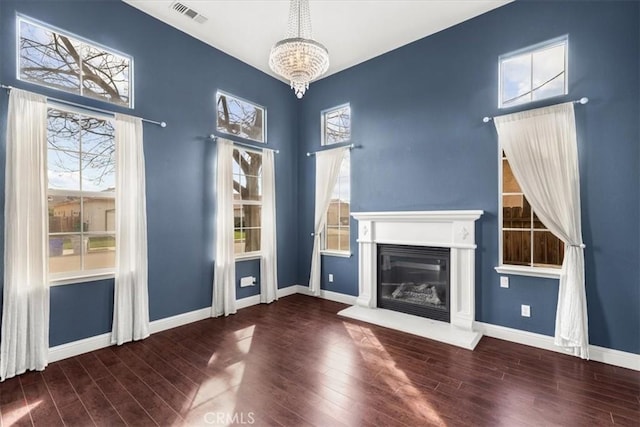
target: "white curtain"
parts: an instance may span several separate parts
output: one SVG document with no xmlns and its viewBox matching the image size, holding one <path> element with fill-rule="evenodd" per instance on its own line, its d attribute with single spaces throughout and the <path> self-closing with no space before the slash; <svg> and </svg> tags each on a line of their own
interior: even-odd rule
<svg viewBox="0 0 640 427">
<path fill-rule="evenodd" d="M 262 255 L 261 260 L 260 303 L 269 303 L 277 299 L 278 280 L 277 279 L 277 254 L 276 221 L 275 180 L 275 162 L 273 150 L 263 150 L 262 161 L 262 196 L 261 241 L 260 247 Z"/>
<path fill-rule="evenodd" d="M 334 149 L 321 151 L 316 153 L 316 177 L 315 200 L 314 239 L 309 284 L 309 288 L 313 295 L 320 295 L 321 287 L 321 257 L 320 252 L 322 234 L 326 221 L 327 210 L 329 206 L 333 190 L 335 186 L 339 176 L 342 161 L 349 147 L 342 147 Z"/>
<path fill-rule="evenodd" d="M 111 342 L 118 345 L 134 340 L 140 340 L 149 336 L 148 282 L 146 201 L 145 190 L 145 167 L 143 147 L 142 119 L 116 113 L 115 120 L 116 168 L 116 264 L 113 323 Z"/>
<path fill-rule="evenodd" d="M 573 102 L 494 118 L 500 144 L 506 155 L 514 175 L 533 209 L 545 226 L 565 243 L 565 254 L 559 282 L 559 293 L 556 317 L 555 344 L 569 349 L 577 356 L 588 360 L 588 328 L 584 270 L 584 246 L 582 241 L 580 195 L 577 144 Z"/>
<path fill-rule="evenodd" d="M 217 144 L 216 191 L 216 204 L 215 241 L 216 255 L 213 288 L 212 315 L 214 317 L 236 313 L 235 259 L 234 250 L 234 219 L 233 196 L 233 172 L 232 159 L 234 147 L 230 141 L 218 138 Z"/>
<path fill-rule="evenodd" d="M 48 184 L 47 171 L 47 98 L 13 88 L 10 93 L 6 142 L 4 245 L 4 280 L 2 320 L 0 351 L 0 380 L 4 380 L 29 370 L 42 370 L 47 366 L 49 331 L 49 317 L 47 191 Z"/>
</svg>

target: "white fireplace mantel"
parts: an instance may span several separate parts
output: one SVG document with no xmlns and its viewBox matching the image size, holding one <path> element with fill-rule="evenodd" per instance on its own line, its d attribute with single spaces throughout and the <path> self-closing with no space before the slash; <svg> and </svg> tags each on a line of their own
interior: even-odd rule
<svg viewBox="0 0 640 427">
<path fill-rule="evenodd" d="M 470 349 L 473 349 L 481 337 L 479 332 L 474 331 L 475 311 L 475 223 L 484 212 L 481 210 L 457 210 L 453 211 L 367 212 L 355 212 L 351 214 L 358 222 L 359 266 L 359 293 L 356 305 L 340 312 L 341 315 L 396 329 Z M 450 323 L 442 322 L 377 308 L 377 244 L 391 244 L 450 248 Z"/>
</svg>

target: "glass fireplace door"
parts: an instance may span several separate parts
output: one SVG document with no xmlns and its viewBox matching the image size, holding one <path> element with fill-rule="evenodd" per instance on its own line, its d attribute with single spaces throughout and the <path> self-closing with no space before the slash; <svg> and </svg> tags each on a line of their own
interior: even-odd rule
<svg viewBox="0 0 640 427">
<path fill-rule="evenodd" d="M 378 245 L 378 307 L 449 322 L 449 276 L 450 250 L 446 248 L 440 248 L 392 245 Z"/>
</svg>

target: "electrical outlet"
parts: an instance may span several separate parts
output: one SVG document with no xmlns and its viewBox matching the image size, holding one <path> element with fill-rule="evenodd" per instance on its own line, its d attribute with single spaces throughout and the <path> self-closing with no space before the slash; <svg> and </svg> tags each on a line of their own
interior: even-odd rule
<svg viewBox="0 0 640 427">
<path fill-rule="evenodd" d="M 333 274 L 329 274 L 328 277 L 329 284 L 330 282 L 331 284 L 334 280 Z"/>
<path fill-rule="evenodd" d="M 242 277 L 240 280 L 240 287 L 245 287 L 254 286 L 256 282 L 256 278 L 252 276 L 248 276 L 246 277 Z"/>
<path fill-rule="evenodd" d="M 528 305 L 521 305 L 521 316 L 524 317 L 530 317 L 530 306 Z"/>
<path fill-rule="evenodd" d="M 503 288 L 509 288 L 509 277 L 507 276 L 500 276 L 500 287 Z"/>
</svg>

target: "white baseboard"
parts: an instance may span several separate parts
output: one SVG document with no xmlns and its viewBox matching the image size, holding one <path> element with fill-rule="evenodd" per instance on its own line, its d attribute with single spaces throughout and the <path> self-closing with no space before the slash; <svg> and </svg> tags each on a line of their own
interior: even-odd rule
<svg viewBox="0 0 640 427">
<path fill-rule="evenodd" d="M 246 297 L 241 299 L 237 299 L 236 302 L 236 309 L 238 310 L 249 307 L 251 306 L 260 304 L 260 295 L 253 295 L 255 296 Z"/>
<path fill-rule="evenodd" d="M 481 322 L 475 322 L 475 326 L 477 330 L 487 336 L 555 352 L 565 354 L 570 354 L 562 348 L 554 345 L 554 337 L 510 328 Z M 591 360 L 638 371 L 640 371 L 640 355 L 602 347 L 590 345 L 589 352 Z"/>
<path fill-rule="evenodd" d="M 236 300 L 236 309 L 240 310 L 241 309 L 260 304 L 260 295 L 256 295 Z M 298 288 L 294 285 L 285 288 L 277 289 L 277 297 L 281 298 L 298 293 Z"/>
<path fill-rule="evenodd" d="M 49 348 L 48 361 L 50 363 L 111 346 L 111 332 L 75 341 L 63 344 Z M 205 308 L 173 316 L 157 320 L 150 322 L 149 327 L 150 334 L 156 333 L 211 317 L 211 307 Z"/>
<path fill-rule="evenodd" d="M 332 291 L 325 290 L 321 290 L 320 296 L 315 296 L 317 297 L 328 300 L 345 304 L 350 305 L 355 305 L 357 297 Z M 310 296 L 314 296 L 309 289 L 309 287 L 304 285 L 296 285 L 297 293 L 298 293 Z"/>
<path fill-rule="evenodd" d="M 567 354 L 565 350 L 554 345 L 552 337 L 540 334 L 475 321 L 475 329 L 487 336 L 560 353 Z M 111 333 L 103 334 L 56 346 L 49 348 L 49 364 L 54 362 L 111 346 Z M 640 355 L 602 347 L 590 345 L 589 350 L 591 360 L 634 370 L 640 371 Z M 211 307 L 201 309 L 149 322 L 151 334 L 209 318 L 211 314 Z M 319 298 L 325 299 L 349 305 L 355 305 L 357 297 L 330 291 L 322 290 Z M 297 293 L 312 296 L 308 286 L 294 285 L 277 290 L 278 299 Z M 257 295 L 237 300 L 237 309 L 249 307 L 260 303 L 260 297 Z"/>
<path fill-rule="evenodd" d="M 292 295 L 298 293 L 298 289 L 297 285 L 292 285 L 292 286 L 281 288 L 277 290 L 277 294 L 278 298 L 280 298 Z"/>
<path fill-rule="evenodd" d="M 151 334 L 157 333 L 169 329 L 206 319 L 211 317 L 211 307 L 207 307 L 202 309 L 197 310 L 157 320 L 150 322 L 149 330 Z"/>
<path fill-rule="evenodd" d="M 48 359 L 48 363 L 51 363 L 103 348 L 109 347 L 111 344 L 111 332 L 63 344 L 49 348 Z"/>
<path fill-rule="evenodd" d="M 111 346 L 111 332 L 63 344 L 49 348 L 48 361 L 50 363 Z M 211 307 L 205 308 L 157 320 L 150 322 L 149 328 L 150 334 L 156 333 L 205 319 L 211 317 Z M 236 301 L 236 308 L 240 309 L 259 304 L 261 296 L 258 295 L 240 299 Z M 279 298 L 294 294 L 298 292 L 297 286 L 291 286 L 286 288 L 278 289 L 277 293 Z"/>
</svg>

